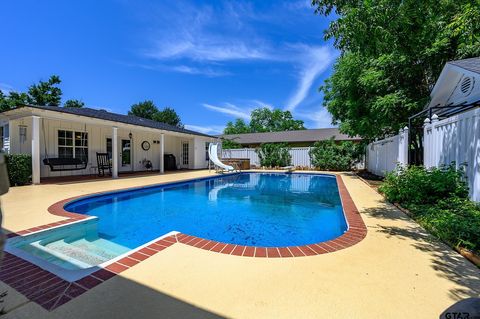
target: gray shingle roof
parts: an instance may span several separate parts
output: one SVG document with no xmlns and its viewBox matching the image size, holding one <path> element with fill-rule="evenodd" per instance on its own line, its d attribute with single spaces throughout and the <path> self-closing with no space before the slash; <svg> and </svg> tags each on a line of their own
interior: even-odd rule
<svg viewBox="0 0 480 319">
<path fill-rule="evenodd" d="M 462 68 L 472 72 L 479 73 L 480 75 L 480 57 L 474 57 L 476 58 L 471 58 L 467 59 L 452 61 L 448 62 L 448 63 Z"/>
<path fill-rule="evenodd" d="M 220 137 L 228 139 L 241 144 L 258 144 L 263 143 L 286 142 L 292 143 L 293 142 L 314 142 L 323 140 L 327 140 L 333 137 L 337 140 L 348 140 L 357 141 L 362 139 L 359 136 L 353 137 L 340 133 L 339 128 L 323 128 L 321 129 L 314 129 L 291 131 L 256 133 L 225 135 L 221 135 Z"/>
<path fill-rule="evenodd" d="M 126 115 L 109 112 L 108 111 L 89 108 L 70 108 L 51 106 L 22 105 L 18 107 L 28 107 L 76 115 L 110 121 L 122 123 L 157 129 L 188 134 L 210 137 L 214 137 L 213 136 L 197 132 L 167 124 L 131 115 Z"/>
</svg>

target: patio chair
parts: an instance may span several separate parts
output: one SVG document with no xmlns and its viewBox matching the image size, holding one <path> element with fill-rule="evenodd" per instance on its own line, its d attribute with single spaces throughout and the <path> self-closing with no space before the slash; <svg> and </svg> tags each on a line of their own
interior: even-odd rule
<svg viewBox="0 0 480 319">
<path fill-rule="evenodd" d="M 110 157 L 108 153 L 96 153 L 97 161 L 98 176 L 101 177 L 105 176 L 105 170 L 108 170 L 109 175 L 112 175 L 112 167 Z"/>
</svg>

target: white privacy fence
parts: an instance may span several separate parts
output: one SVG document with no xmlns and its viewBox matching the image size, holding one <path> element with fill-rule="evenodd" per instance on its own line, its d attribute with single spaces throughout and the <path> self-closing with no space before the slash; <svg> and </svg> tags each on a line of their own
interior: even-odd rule
<svg viewBox="0 0 480 319">
<path fill-rule="evenodd" d="M 250 159 L 250 165 L 260 167 L 260 161 L 258 156 L 254 148 L 244 148 L 242 149 L 226 149 L 222 150 L 222 158 L 228 159 L 231 158 L 235 158 Z M 292 160 L 291 165 L 295 166 L 308 167 L 312 167 L 309 154 L 310 147 L 296 147 L 289 150 Z"/>
<path fill-rule="evenodd" d="M 395 169 L 397 165 L 408 165 L 408 128 L 401 130 L 398 135 L 374 142 L 369 144 L 367 150 L 367 169 L 374 174 L 381 176 L 385 176 L 386 173 Z"/>
<path fill-rule="evenodd" d="M 432 120 L 426 119 L 424 127 L 424 165 L 427 167 L 437 167 L 455 162 L 457 167 L 461 165 L 465 164 L 465 170 L 471 198 L 476 201 L 480 201 L 480 109 L 478 108 L 465 112 L 439 121 L 437 114 L 432 116 Z M 368 163 L 367 164 L 368 170 L 375 174 L 384 176 L 386 172 L 393 170 L 397 163 L 403 164 L 407 164 L 408 148 L 406 132 L 402 131 L 399 135 L 369 144 L 367 156 Z"/>
<path fill-rule="evenodd" d="M 435 115 L 432 116 L 432 120 L 425 120 L 424 133 L 424 165 L 427 167 L 437 167 L 443 165 L 448 165 L 455 161 L 457 168 L 461 165 L 465 164 L 465 171 L 469 188 L 472 199 L 476 201 L 480 201 L 480 108 L 476 109 L 441 120 Z"/>
</svg>

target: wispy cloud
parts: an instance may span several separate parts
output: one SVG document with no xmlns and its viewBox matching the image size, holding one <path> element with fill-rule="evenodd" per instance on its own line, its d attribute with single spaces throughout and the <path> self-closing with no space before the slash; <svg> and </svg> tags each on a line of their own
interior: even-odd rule
<svg viewBox="0 0 480 319">
<path fill-rule="evenodd" d="M 217 62 L 251 60 L 270 60 L 274 57 L 267 42 L 256 34 L 253 27 L 245 21 L 254 15 L 253 9 L 247 5 L 239 5 L 226 2 L 219 6 L 200 5 L 196 6 L 182 1 L 177 1 L 173 8 L 164 8 L 163 24 L 154 32 L 150 36 L 151 47 L 143 52 L 145 57 L 163 61 L 184 59 L 199 62 Z"/>
<path fill-rule="evenodd" d="M 186 124 L 185 126 L 186 130 L 187 129 L 195 131 L 206 134 L 211 134 L 213 135 L 222 133 L 224 129 L 224 126 L 215 125 L 209 126 L 205 126 Z"/>
<path fill-rule="evenodd" d="M 225 114 L 232 116 L 236 118 L 241 118 L 245 120 L 250 120 L 250 110 L 246 110 L 239 107 L 230 103 L 224 103 L 220 106 L 210 105 L 212 104 L 203 103 L 202 105 L 206 108 L 213 111 Z"/>
<path fill-rule="evenodd" d="M 302 45 L 304 53 L 301 56 L 301 70 L 299 73 L 299 81 L 296 89 L 286 103 L 286 109 L 293 112 L 297 106 L 303 101 L 310 92 L 312 85 L 319 75 L 325 71 L 333 62 L 335 58 L 335 52 L 326 47 L 310 47 Z"/>
<path fill-rule="evenodd" d="M 298 117 L 306 122 L 306 126 L 310 128 L 321 128 L 336 127 L 332 123 L 332 118 L 331 114 L 327 110 L 327 109 L 319 105 L 310 111 L 298 112 L 296 114 Z"/>
<path fill-rule="evenodd" d="M 13 86 L 10 85 L 5 83 L 0 83 L 0 91 L 1 91 L 5 94 L 9 94 L 10 92 L 14 90 Z"/>
</svg>

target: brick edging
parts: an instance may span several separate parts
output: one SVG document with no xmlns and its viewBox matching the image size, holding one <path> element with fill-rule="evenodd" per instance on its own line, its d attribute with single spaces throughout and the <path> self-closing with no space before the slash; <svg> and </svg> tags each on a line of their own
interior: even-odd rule
<svg viewBox="0 0 480 319">
<path fill-rule="evenodd" d="M 319 255 L 336 251 L 355 245 L 366 237 L 367 229 L 340 175 L 336 175 L 337 184 L 348 228 L 346 232 L 335 239 L 310 245 L 283 247 L 262 247 L 228 244 L 179 233 L 163 238 L 151 243 L 144 247 L 134 250 L 128 255 L 106 266 L 74 282 L 67 281 L 37 266 L 6 251 L 0 272 L 0 279 L 7 284 L 44 308 L 50 311 L 81 295 L 94 287 L 176 243 L 179 243 L 214 252 L 238 256 L 265 258 L 296 257 Z M 70 201 L 89 195 L 82 195 L 63 200 L 55 203 L 48 208 L 49 213 L 67 218 L 65 220 L 31 228 L 6 235 L 10 238 L 35 232 L 85 219 L 91 216 L 64 211 L 64 205 Z"/>
</svg>

